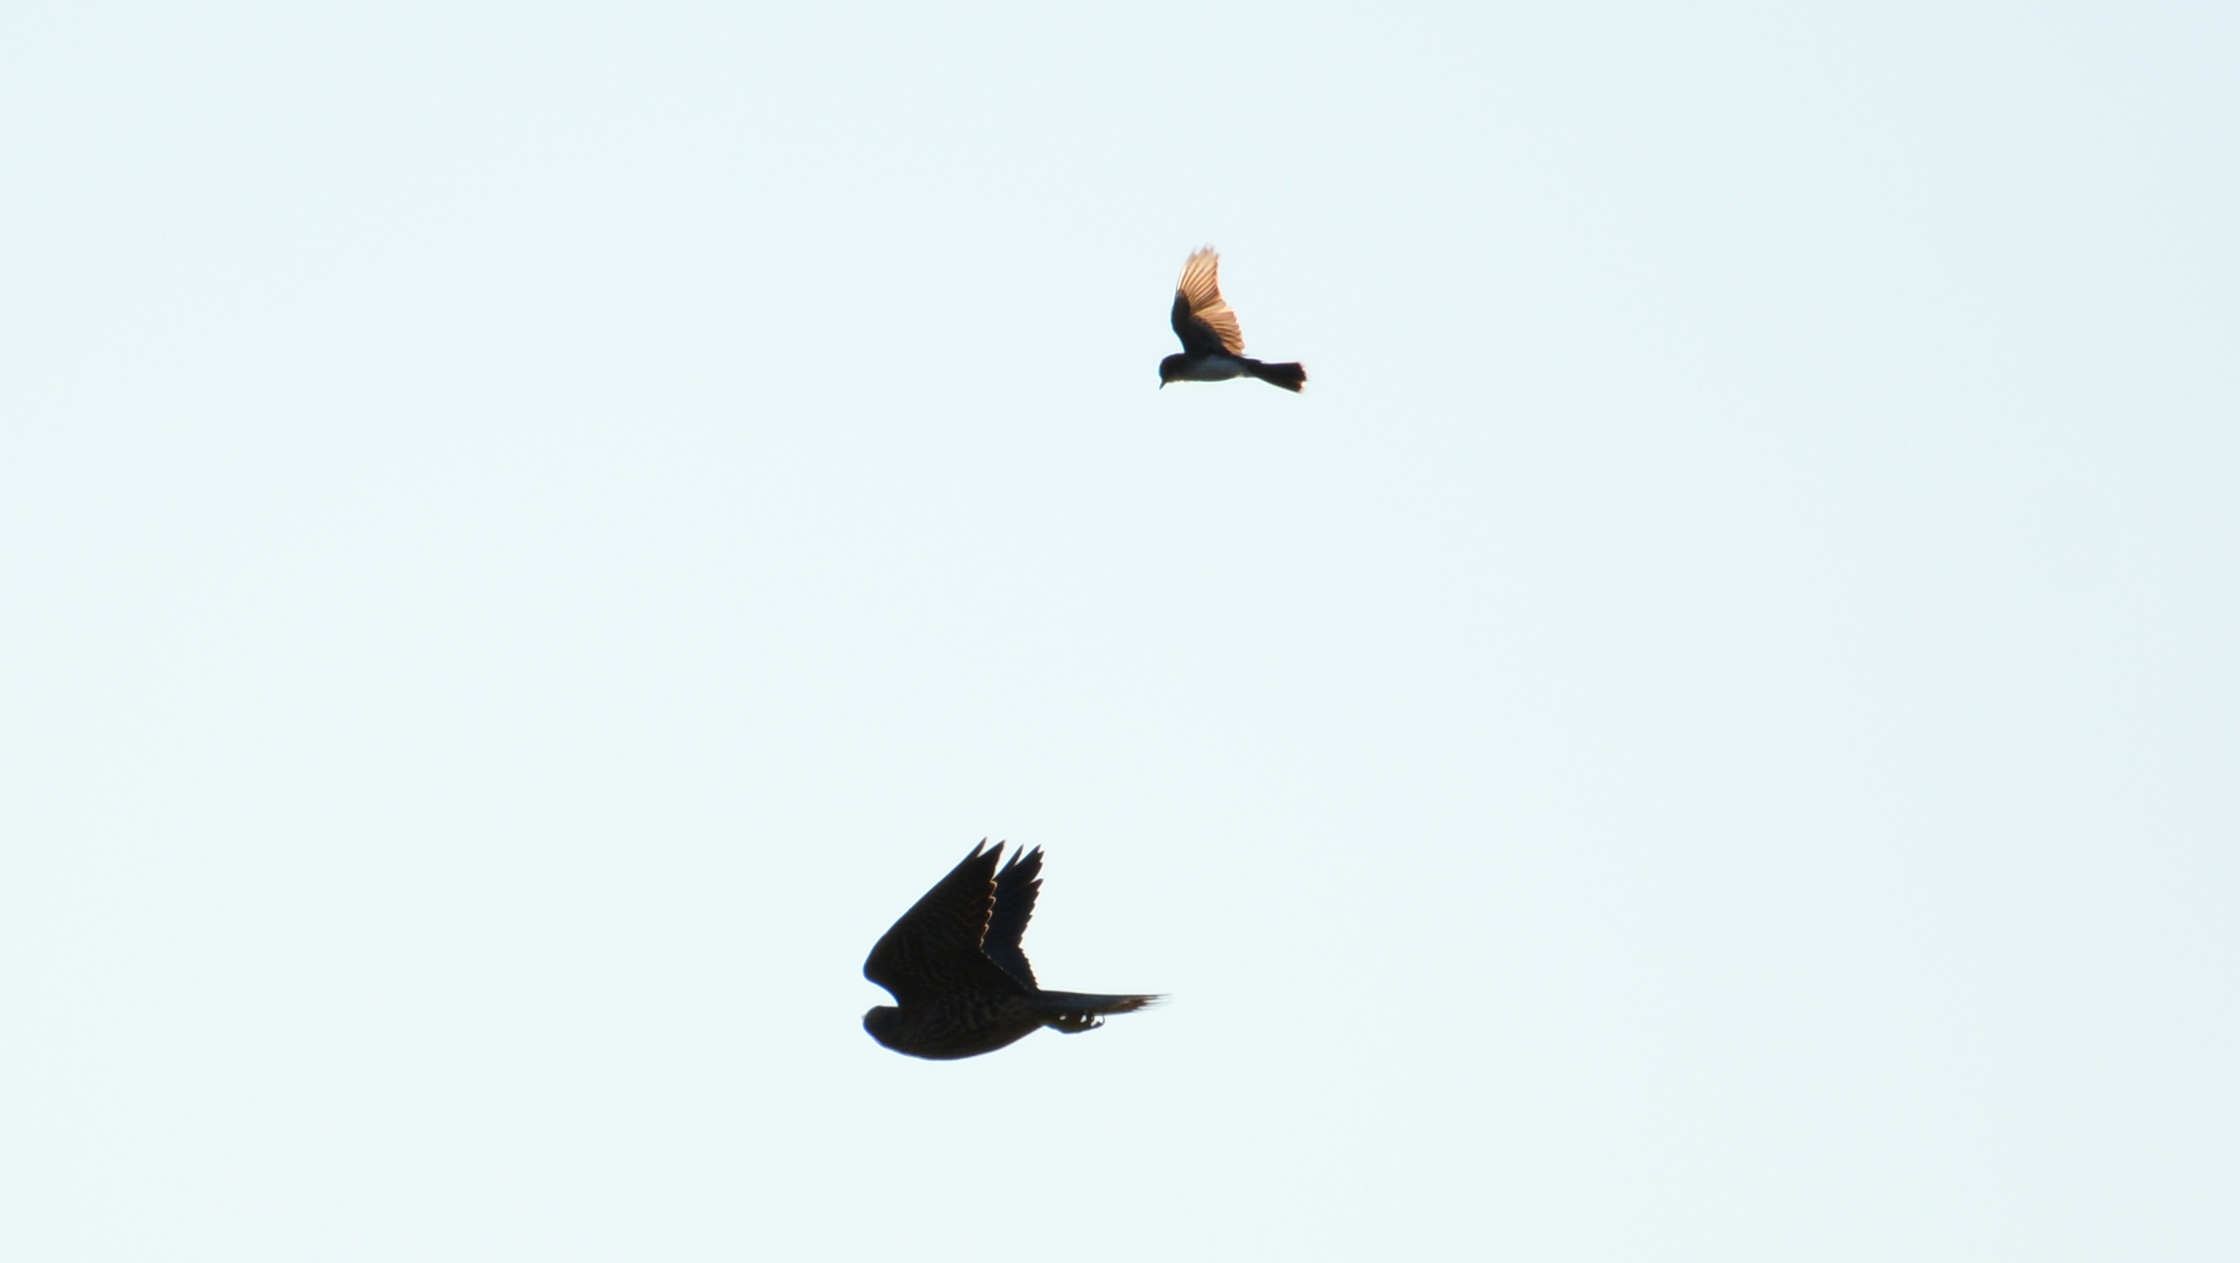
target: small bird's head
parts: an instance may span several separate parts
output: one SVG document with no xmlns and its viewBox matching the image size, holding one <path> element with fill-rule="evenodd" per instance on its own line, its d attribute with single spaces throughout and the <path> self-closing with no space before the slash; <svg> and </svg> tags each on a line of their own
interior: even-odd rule
<svg viewBox="0 0 2240 1263">
<path fill-rule="evenodd" d="M 899 1008 L 892 1006 L 875 1006 L 864 1015 L 863 1024 L 868 1034 L 883 1046 L 894 1047 L 889 1037 L 889 1033 L 896 1031 L 900 1023 L 901 1015 Z"/>
<path fill-rule="evenodd" d="M 1182 368 L 1188 357 L 1182 354 L 1175 354 L 1162 359 L 1160 366 L 1160 388 L 1172 381 L 1182 380 Z"/>
</svg>

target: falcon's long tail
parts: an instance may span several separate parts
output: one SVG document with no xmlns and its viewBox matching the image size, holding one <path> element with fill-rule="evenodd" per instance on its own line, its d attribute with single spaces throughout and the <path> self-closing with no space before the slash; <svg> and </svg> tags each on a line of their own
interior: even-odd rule
<svg viewBox="0 0 2240 1263">
<path fill-rule="evenodd" d="M 1097 1028 L 1105 1015 L 1136 1011 L 1163 998 L 1156 995 L 1116 995 L 1045 991 L 1038 991 L 1034 997 L 1035 1005 L 1045 1013 L 1044 1025 L 1066 1033 L 1075 1033 Z"/>
<path fill-rule="evenodd" d="M 1306 375 L 1302 364 L 1296 362 L 1282 363 L 1268 363 L 1247 359 L 1243 361 L 1252 375 L 1262 380 L 1294 392 L 1303 391 Z"/>
</svg>

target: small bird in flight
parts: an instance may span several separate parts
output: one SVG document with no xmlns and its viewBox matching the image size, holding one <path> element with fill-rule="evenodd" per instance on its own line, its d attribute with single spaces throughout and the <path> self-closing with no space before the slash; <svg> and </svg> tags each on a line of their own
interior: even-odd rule
<svg viewBox="0 0 2240 1263">
<path fill-rule="evenodd" d="M 1225 303 L 1218 288 L 1218 254 L 1210 245 L 1189 256 L 1179 279 L 1170 321 L 1185 350 L 1165 358 L 1160 365 L 1161 388 L 1172 381 L 1218 381 L 1248 375 L 1295 392 L 1302 391 L 1307 376 L 1301 363 L 1268 363 L 1242 356 L 1244 343 L 1235 313 Z"/>
<path fill-rule="evenodd" d="M 1159 996 L 1088 994 L 1040 989 L 1019 943 L 1040 890 L 1041 849 L 1017 852 L 998 870 L 1003 844 L 988 850 L 984 841 L 885 932 L 863 966 L 866 978 L 891 992 L 900 1006 L 874 1006 L 862 1019 L 866 1030 L 877 1042 L 897 1052 L 928 1059 L 961 1059 L 997 1050 L 1045 1026 L 1068 1034 L 1100 1027 L 1104 1015 L 1137 1011 Z"/>
</svg>

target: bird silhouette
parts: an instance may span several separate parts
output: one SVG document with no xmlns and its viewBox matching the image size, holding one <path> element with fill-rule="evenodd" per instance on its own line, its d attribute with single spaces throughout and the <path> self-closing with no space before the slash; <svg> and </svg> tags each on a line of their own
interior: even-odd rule
<svg viewBox="0 0 2240 1263">
<path fill-rule="evenodd" d="M 1185 351 L 1165 358 L 1160 365 L 1161 388 L 1172 381 L 1218 381 L 1249 375 L 1294 392 L 1302 391 L 1307 376 L 1301 363 L 1267 363 L 1241 355 L 1245 344 L 1235 315 L 1219 292 L 1217 252 L 1209 245 L 1188 256 L 1181 274 L 1171 312 L 1171 323 Z"/>
<path fill-rule="evenodd" d="M 911 1056 L 941 1060 L 967 1058 L 1000 1049 L 1045 1026 L 1070 1034 L 1100 1027 L 1104 1015 L 1137 1011 L 1158 996 L 1091 994 L 1040 989 L 1020 943 L 1040 889 L 1041 849 L 1017 852 L 998 870 L 1004 843 L 989 849 L 984 841 L 908 910 L 876 943 L 864 965 L 864 976 L 893 994 L 898 1006 L 875 1006 L 864 1015 L 865 1030 L 883 1046 Z"/>
</svg>

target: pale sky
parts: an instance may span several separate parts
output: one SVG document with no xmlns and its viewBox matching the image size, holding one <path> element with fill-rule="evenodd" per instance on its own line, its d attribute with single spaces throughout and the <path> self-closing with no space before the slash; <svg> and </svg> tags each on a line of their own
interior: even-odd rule
<svg viewBox="0 0 2240 1263">
<path fill-rule="evenodd" d="M 1333 8 L 756 6 L 10 4 L 0 22 L 0 1256 L 25 1260 L 1656 1260 L 2229 1260 L 2240 1255 L 2240 160 L 2240 11 L 2228 4 Z M 1050 986 L 1171 994 L 1166 1006 L 956 1064 L 903 1059 L 865 1037 L 862 957 L 894 918 L 984 836 L 1047 849 L 1046 889 L 1025 946 Z M 1252 354 L 1307 364 L 1301 397 L 1249 381 L 1156 387 L 1175 272 L 1210 242 Z"/>
</svg>

